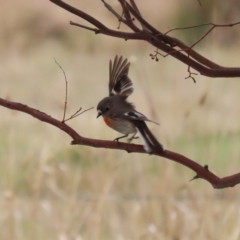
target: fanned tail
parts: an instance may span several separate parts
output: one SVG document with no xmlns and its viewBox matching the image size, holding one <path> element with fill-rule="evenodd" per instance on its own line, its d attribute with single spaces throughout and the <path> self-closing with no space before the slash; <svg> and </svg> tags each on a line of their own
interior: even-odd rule
<svg viewBox="0 0 240 240">
<path fill-rule="evenodd" d="M 164 151 L 164 149 L 161 143 L 160 144 L 148 128 L 145 122 L 143 121 L 133 121 L 134 124 L 137 129 L 141 139 L 142 140 L 145 151 L 149 153 L 154 152 L 152 151 L 162 149 L 160 150 Z"/>
</svg>

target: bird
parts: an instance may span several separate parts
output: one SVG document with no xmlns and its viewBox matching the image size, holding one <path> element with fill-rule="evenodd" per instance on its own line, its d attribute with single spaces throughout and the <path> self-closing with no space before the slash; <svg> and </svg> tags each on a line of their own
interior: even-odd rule
<svg viewBox="0 0 240 240">
<path fill-rule="evenodd" d="M 159 124 L 149 119 L 144 115 L 136 110 L 134 105 L 126 100 L 133 93 L 134 89 L 133 84 L 131 80 L 128 75 L 130 64 L 127 58 L 125 59 L 121 56 L 116 55 L 113 61 L 110 59 L 109 66 L 109 82 L 108 86 L 109 90 L 109 95 L 100 101 L 97 106 L 98 117 L 102 116 L 105 123 L 109 127 L 125 135 L 114 139 L 114 141 L 118 141 L 123 138 L 127 138 L 131 133 L 132 135 L 128 140 L 130 143 L 133 139 L 137 139 L 136 134 L 138 133 L 143 143 L 143 147 L 147 153 L 151 153 L 157 149 L 164 151 L 162 144 L 158 141 L 152 133 L 147 126 L 146 122 L 151 122 L 157 124 Z"/>
</svg>

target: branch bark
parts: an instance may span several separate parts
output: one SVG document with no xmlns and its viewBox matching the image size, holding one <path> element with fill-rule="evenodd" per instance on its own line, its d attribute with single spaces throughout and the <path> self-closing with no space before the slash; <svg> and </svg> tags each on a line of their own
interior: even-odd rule
<svg viewBox="0 0 240 240">
<path fill-rule="evenodd" d="M 114 149 L 127 151 L 129 153 L 146 153 L 142 145 L 133 144 L 118 142 L 86 138 L 77 133 L 77 132 L 64 122 L 56 119 L 45 113 L 33 108 L 23 104 L 7 100 L 0 98 L 0 105 L 6 108 L 26 113 L 39 120 L 45 122 L 54 126 L 64 132 L 72 138 L 71 144 L 76 145 L 83 145 L 91 147 L 100 148 Z M 196 174 L 195 179 L 199 178 L 204 179 L 210 183 L 214 188 L 223 188 L 232 187 L 240 183 L 240 173 L 235 174 L 224 178 L 220 178 L 213 173 L 207 168 L 180 154 L 167 150 L 163 152 L 159 150 L 160 151 L 154 151 L 153 154 L 154 155 L 171 160 L 187 167 L 194 171 Z"/>
<path fill-rule="evenodd" d="M 202 75 L 213 77 L 240 77 L 240 68 L 226 68 L 214 63 L 197 53 L 192 48 L 187 46 L 179 40 L 163 34 L 148 23 L 142 16 L 134 0 L 130 0 L 130 4 L 125 0 L 119 0 L 123 10 L 124 19 L 119 15 L 103 0 L 102 0 L 108 10 L 112 12 L 117 17 L 119 21 L 128 26 L 134 32 L 123 32 L 110 29 L 93 17 L 84 12 L 69 5 L 59 0 L 50 0 L 50 1 L 85 20 L 93 25 L 95 28 L 89 27 L 84 25 L 71 22 L 71 24 L 94 32 L 97 34 L 101 33 L 107 35 L 128 40 L 142 40 L 147 42 L 184 63 L 188 66 L 188 71 L 191 75 L 190 68 L 197 70 Z M 72 138 L 71 144 L 76 145 L 83 145 L 91 147 L 123 150 L 129 153 L 146 153 L 142 145 L 92 139 L 84 137 L 79 134 L 65 122 L 69 119 L 65 119 L 65 113 L 62 121 L 56 119 L 45 113 L 21 103 L 10 101 L 0 98 L 0 105 L 6 108 L 26 113 L 39 120 L 50 124 L 63 131 Z M 207 181 L 215 188 L 221 188 L 232 187 L 240 183 L 240 173 L 222 178 L 217 176 L 209 170 L 207 166 L 202 166 L 194 161 L 178 153 L 167 150 L 163 151 L 159 150 L 153 150 L 155 151 L 151 154 L 171 160 L 185 166 L 193 171 L 197 174 L 192 180 L 200 178 Z M 133 17 L 138 20 L 143 29 L 139 29 L 133 22 Z M 70 119 L 82 113 L 80 108 Z M 182 49 L 178 51 L 175 47 Z M 65 103 L 65 109 L 67 104 Z"/>
<path fill-rule="evenodd" d="M 227 67 L 221 66 L 215 63 L 196 52 L 193 48 L 198 42 L 192 46 L 188 46 L 179 39 L 164 34 L 155 28 L 143 18 L 134 0 L 130 0 L 130 4 L 125 0 L 119 0 L 125 17 L 124 19 L 120 18 L 109 4 L 102 0 L 106 8 L 113 13 L 114 16 L 128 26 L 132 32 L 125 32 L 114 30 L 109 28 L 92 16 L 60 0 L 49 0 L 53 3 L 86 21 L 96 27 L 96 29 L 76 23 L 70 22 L 70 24 L 95 32 L 97 35 L 99 33 L 113 37 L 120 38 L 127 40 L 141 40 L 146 42 L 168 54 L 187 65 L 189 73 L 191 67 L 192 68 L 202 75 L 214 78 L 231 77 L 240 77 L 240 67 Z M 219 27 L 231 27 L 240 24 L 239 22 L 227 25 L 219 25 L 210 23 L 209 25 L 212 25 L 212 28 Z M 139 22 L 142 27 L 140 30 L 133 22 L 133 17 Z M 205 38 L 210 32 L 210 31 L 206 33 Z M 177 51 L 176 47 L 181 49 Z"/>
</svg>

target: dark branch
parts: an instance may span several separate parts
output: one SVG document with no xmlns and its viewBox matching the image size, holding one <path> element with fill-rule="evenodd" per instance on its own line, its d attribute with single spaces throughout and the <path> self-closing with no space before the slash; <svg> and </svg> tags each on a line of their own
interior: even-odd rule
<svg viewBox="0 0 240 240">
<path fill-rule="evenodd" d="M 77 145 L 75 144 L 82 145 L 98 148 L 102 148 L 123 150 L 132 153 L 146 153 L 142 145 L 140 145 L 110 141 L 99 140 L 95 139 L 86 138 L 77 133 L 76 131 L 66 124 L 50 116 L 45 113 L 38 110 L 22 104 L 10 101 L 0 98 L 0 105 L 7 108 L 18 111 L 26 113 L 39 120 L 45 122 L 54 126 L 68 134 L 72 139 L 72 144 Z M 224 178 L 220 178 L 204 167 L 200 165 L 192 160 L 184 156 L 174 152 L 166 150 L 164 152 L 160 150 L 152 152 L 154 155 L 168 159 L 181 164 L 193 170 L 197 174 L 198 178 L 204 179 L 210 183 L 214 188 L 221 188 L 232 187 L 240 183 L 240 173 L 230 176 Z"/>
<path fill-rule="evenodd" d="M 132 18 L 130 13 L 126 7 L 125 1 L 123 0 L 119 0 L 120 3 L 122 7 L 123 11 L 123 13 L 126 19 L 126 23 L 125 24 L 135 32 L 139 32 L 140 30 L 134 23 L 133 21 L 136 20 Z"/>
<path fill-rule="evenodd" d="M 119 22 L 123 22 L 126 23 L 125 19 L 122 18 L 110 5 L 103 0 L 101 0 L 106 8 L 117 18 Z"/>
<path fill-rule="evenodd" d="M 161 50 L 167 54 L 172 56 L 187 65 L 188 67 L 189 78 L 194 79 L 192 76 L 197 73 L 191 73 L 190 68 L 194 69 L 203 75 L 211 77 L 240 77 L 240 68 L 231 68 L 223 67 L 209 60 L 193 50 L 193 47 L 209 34 L 215 27 L 219 26 L 226 27 L 225 25 L 213 25 L 203 37 L 190 47 L 185 44 L 178 39 L 164 34 L 155 28 L 143 18 L 134 0 L 130 0 L 130 4 L 125 0 L 119 0 L 123 10 L 124 18 L 117 14 L 113 8 L 103 0 L 102 1 L 109 11 L 110 10 L 117 19 L 127 25 L 133 32 L 123 32 L 110 29 L 93 17 L 86 13 L 67 4 L 60 0 L 50 0 L 50 1 L 85 20 L 97 28 L 88 27 L 84 25 L 71 22 L 71 24 L 97 33 L 101 33 L 112 37 L 121 38 L 127 40 L 142 40 L 147 42 L 157 48 L 156 55 L 150 56 L 157 59 L 158 50 Z M 40 120 L 51 124 L 65 132 L 72 137 L 72 144 L 76 144 L 99 148 L 115 149 L 138 153 L 146 153 L 143 146 L 139 145 L 92 139 L 86 138 L 78 134 L 70 127 L 64 123 L 49 116 L 42 112 L 22 104 L 0 99 L 0 105 L 8 108 L 27 113 Z M 232 187 L 240 183 L 240 173 L 223 178 L 218 177 L 210 171 L 207 167 L 203 167 L 192 160 L 177 153 L 166 150 L 164 152 L 161 150 L 155 150 L 152 154 L 177 162 L 193 170 L 197 174 L 193 179 L 201 178 L 206 180 L 215 188 L 221 188 Z M 139 22 L 142 27 L 141 31 L 133 22 L 134 17 Z M 234 26 L 240 23 L 229 24 L 228 27 Z M 176 47 L 180 48 L 180 50 L 174 48 Z"/>
<path fill-rule="evenodd" d="M 85 20 L 96 27 L 100 31 L 96 33 L 101 33 L 106 35 L 121 38 L 126 40 L 130 39 L 134 40 L 143 40 L 143 37 L 141 33 L 131 33 L 118 31 L 107 28 L 106 26 L 91 16 L 84 12 L 69 5 L 62 1 L 58 0 L 50 0 L 50 1 L 68 11 L 76 15 Z M 78 25 L 82 28 L 89 29 L 87 30 L 93 31 L 93 28 L 89 28 L 83 25 L 74 23 L 74 24 L 71 25 Z"/>
<path fill-rule="evenodd" d="M 109 28 L 93 17 L 86 13 L 67 4 L 62 1 L 58 0 L 50 0 L 50 1 L 64 9 L 76 15 L 85 20 L 96 27 L 97 29 L 84 26 L 84 25 L 72 23 L 70 24 L 92 31 L 96 33 L 101 33 L 112 37 L 121 38 L 127 40 L 142 40 L 147 42 L 153 46 L 177 59 L 198 72 L 199 74 L 210 77 L 214 78 L 221 77 L 240 77 L 240 68 L 224 67 L 217 64 L 213 62 L 196 52 L 193 48 L 188 46 L 178 39 L 163 34 L 155 28 L 142 17 L 137 7 L 135 2 L 131 0 L 130 4 L 125 0 L 119 0 L 124 12 L 125 18 L 125 24 L 134 32 L 127 32 L 117 31 Z M 134 23 L 133 25 L 132 16 L 137 19 L 143 28 L 143 30 L 139 30 L 139 29 Z M 229 23 L 229 27 L 239 24 L 239 22 L 236 23 L 230 24 Z M 225 25 L 214 25 L 221 27 L 228 27 Z M 115 12 L 111 7 L 113 15 L 116 16 Z M 174 49 L 179 46 L 180 50 Z"/>
</svg>

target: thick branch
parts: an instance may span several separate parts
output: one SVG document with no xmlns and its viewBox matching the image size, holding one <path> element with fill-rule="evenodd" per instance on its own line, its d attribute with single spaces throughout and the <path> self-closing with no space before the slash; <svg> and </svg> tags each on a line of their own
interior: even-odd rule
<svg viewBox="0 0 240 240">
<path fill-rule="evenodd" d="M 223 67 L 211 61 L 198 53 L 190 47 L 185 44 L 178 39 L 163 34 L 146 21 L 140 14 L 139 10 L 136 10 L 136 4 L 132 6 L 125 0 L 119 0 L 123 9 L 126 19 L 124 22 L 133 32 L 126 32 L 118 31 L 110 29 L 93 17 L 86 13 L 67 4 L 62 1 L 58 0 L 50 0 L 50 1 L 64 9 L 76 15 L 85 20 L 96 27 L 97 29 L 90 28 L 79 24 L 79 26 L 88 30 L 94 31 L 96 33 L 102 33 L 102 34 L 127 40 L 141 40 L 145 41 L 149 43 L 153 46 L 172 56 L 197 71 L 202 75 L 215 78 L 218 77 L 240 77 L 240 68 Z M 143 27 L 143 30 L 139 31 L 139 29 L 132 23 L 130 13 L 136 18 Z M 178 46 L 182 51 L 177 51 L 174 47 Z M 134 0 L 129 2 L 134 3 Z M 74 25 L 78 25 L 75 22 Z"/>
<path fill-rule="evenodd" d="M 116 36 L 119 38 L 125 39 L 126 40 L 131 39 L 135 40 L 133 39 L 141 40 L 142 35 L 139 33 L 131 33 L 118 31 L 110 29 L 96 19 L 84 12 L 71 6 L 64 2 L 59 0 L 50 0 L 50 1 L 64 9 L 76 15 L 90 23 L 96 27 L 98 27 L 97 28 L 99 32 L 97 33 L 103 33 L 101 34 L 112 36 Z M 85 26 L 84 27 L 87 29 Z"/>
<path fill-rule="evenodd" d="M 144 19 L 142 17 L 135 9 L 128 4 L 128 8 L 131 9 L 132 14 L 138 19 L 141 24 L 146 26 L 153 34 L 155 36 L 161 41 L 168 43 L 172 46 L 177 46 L 182 49 L 185 50 L 190 48 L 184 43 L 178 39 L 173 37 L 167 36 L 166 33 L 164 34 L 152 26 Z M 189 52 L 189 49 L 188 52 L 189 56 L 196 60 L 207 67 L 216 69 L 221 68 L 223 67 L 213 62 L 201 55 L 191 48 Z"/>
<path fill-rule="evenodd" d="M 146 153 L 142 145 L 124 143 L 86 138 L 77 133 L 77 132 L 65 123 L 58 120 L 45 113 L 33 108 L 27 106 L 23 104 L 10 101 L 0 98 L 0 105 L 7 108 L 18 111 L 26 113 L 41 121 L 45 122 L 54 126 L 68 134 L 72 139 L 72 144 L 76 144 L 99 148 L 116 149 L 120 150 L 124 150 L 130 153 Z M 166 158 L 173 161 L 185 166 L 193 170 L 197 174 L 196 178 L 200 178 L 204 179 L 210 183 L 215 188 L 221 188 L 232 187 L 240 183 L 240 173 L 230 176 L 223 178 L 218 177 L 207 169 L 190 159 L 182 155 L 175 153 L 171 151 L 165 150 L 164 152 L 160 151 L 156 151 L 152 154 L 161 157 Z"/>
</svg>

